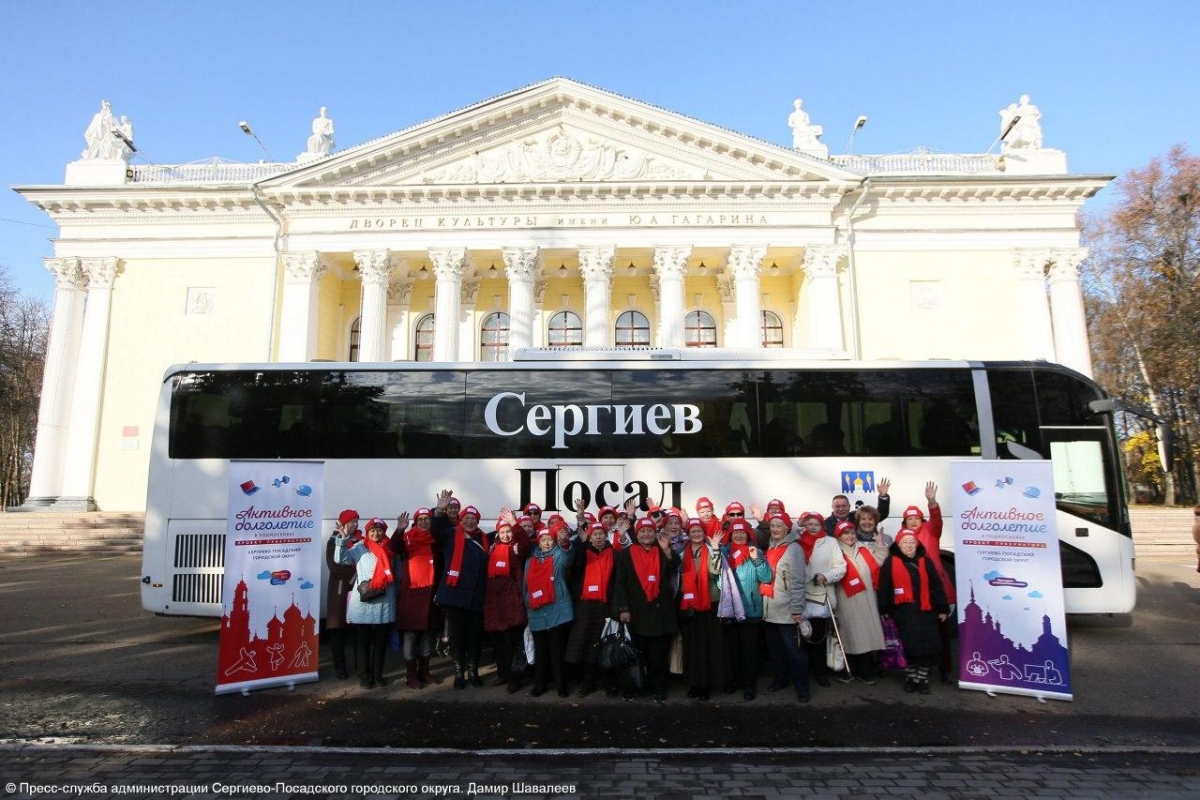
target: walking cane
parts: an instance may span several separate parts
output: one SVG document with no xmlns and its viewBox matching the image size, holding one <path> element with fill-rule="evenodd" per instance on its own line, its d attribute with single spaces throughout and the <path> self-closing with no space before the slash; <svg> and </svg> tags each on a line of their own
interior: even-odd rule
<svg viewBox="0 0 1200 800">
<path fill-rule="evenodd" d="M 830 621 L 832 626 L 839 646 L 842 649 L 846 673 L 850 678 L 854 677 L 851 670 L 849 659 L 842 641 L 834 612 L 829 601 L 828 590 L 824 601 L 830 613 Z"/>
</svg>

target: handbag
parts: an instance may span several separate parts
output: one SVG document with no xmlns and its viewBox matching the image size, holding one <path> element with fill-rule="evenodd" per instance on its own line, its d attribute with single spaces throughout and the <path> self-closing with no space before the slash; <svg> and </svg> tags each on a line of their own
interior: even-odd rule
<svg viewBox="0 0 1200 800">
<path fill-rule="evenodd" d="M 371 589 L 369 581 L 358 581 L 357 588 L 361 602 L 368 603 L 374 602 L 382 598 L 386 595 L 386 588 L 381 588 Z"/>
<path fill-rule="evenodd" d="M 904 652 L 904 647 L 900 637 L 898 627 L 893 619 L 889 616 L 881 616 L 881 623 L 885 646 L 879 657 L 879 663 L 882 668 L 894 671 L 904 670 L 907 666 L 907 662 Z"/>
<path fill-rule="evenodd" d="M 609 618 L 603 628 L 600 642 L 599 661 L 601 668 L 607 670 L 615 670 L 637 664 L 639 660 L 639 655 L 627 626 Z"/>
<path fill-rule="evenodd" d="M 836 637 L 827 637 L 826 641 L 827 659 L 827 665 L 830 670 L 834 672 L 839 672 L 845 670 L 846 665 L 844 652 Z"/>
</svg>

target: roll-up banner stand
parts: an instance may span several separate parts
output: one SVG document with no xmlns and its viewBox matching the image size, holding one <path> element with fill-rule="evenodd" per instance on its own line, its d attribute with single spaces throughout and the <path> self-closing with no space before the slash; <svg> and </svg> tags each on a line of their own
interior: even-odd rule
<svg viewBox="0 0 1200 800">
<path fill-rule="evenodd" d="M 316 681 L 319 656 L 318 627 L 322 573 L 321 557 L 324 462 L 230 461 L 229 484 L 219 656 L 215 692 L 219 694 Z"/>
<path fill-rule="evenodd" d="M 954 533 L 959 649 L 959 684 L 961 688 L 1068 700 L 1072 697 L 1052 465 L 1046 460 L 997 461 L 955 461 L 950 464 L 949 520 Z"/>
</svg>

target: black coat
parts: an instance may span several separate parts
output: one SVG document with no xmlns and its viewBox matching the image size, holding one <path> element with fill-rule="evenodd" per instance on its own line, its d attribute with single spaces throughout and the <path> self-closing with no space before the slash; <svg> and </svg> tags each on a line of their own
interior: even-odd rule
<svg viewBox="0 0 1200 800">
<path fill-rule="evenodd" d="M 635 543 L 616 554 L 612 587 L 612 615 L 615 619 L 621 612 L 629 612 L 631 616 L 629 626 L 632 633 L 639 636 L 653 637 L 677 633 L 678 628 L 675 595 L 673 590 L 674 576 L 681 562 L 678 554 L 672 550 L 667 556 L 657 544 L 652 545 L 659 557 L 660 592 L 653 602 L 647 599 L 633 564 L 631 552 L 642 545 Z"/>
<path fill-rule="evenodd" d="M 442 550 L 442 573 L 434 599 L 439 606 L 462 609 L 482 614 L 485 604 L 487 553 L 480 541 L 468 537 L 465 543 L 459 577 L 455 586 L 448 585 L 447 579 L 453 560 L 456 526 L 447 516 L 434 514 L 431 531 L 437 544 Z"/>
<path fill-rule="evenodd" d="M 936 664 L 940 651 L 939 614 L 949 614 L 949 605 L 943 584 L 932 561 L 925 553 L 923 546 L 919 545 L 912 560 L 904 556 L 896 544 L 892 544 L 880 571 L 877 595 L 880 612 L 889 616 L 895 621 L 904 645 L 906 658 L 912 663 L 927 665 Z M 893 563 L 898 563 L 906 569 L 913 587 L 916 602 L 894 604 Z M 920 565 L 923 561 L 932 610 L 921 612 L 920 603 L 921 592 Z"/>
<path fill-rule="evenodd" d="M 890 511 L 890 495 L 880 495 L 877 499 L 877 509 L 880 515 L 880 523 L 889 517 Z M 824 520 L 825 531 L 828 536 L 835 536 L 835 530 L 838 520 L 831 514 Z M 853 509 L 847 519 L 857 525 L 857 509 Z"/>
</svg>

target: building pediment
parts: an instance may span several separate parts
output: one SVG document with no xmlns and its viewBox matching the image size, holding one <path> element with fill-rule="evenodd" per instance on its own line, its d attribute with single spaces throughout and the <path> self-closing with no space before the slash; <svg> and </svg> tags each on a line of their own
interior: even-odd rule
<svg viewBox="0 0 1200 800">
<path fill-rule="evenodd" d="M 560 77 L 465 108 L 307 165 L 265 182 L 264 189 L 345 189 L 355 187 L 395 187 L 564 183 L 801 182 L 846 185 L 858 183 L 862 176 L 826 161 Z"/>
</svg>

